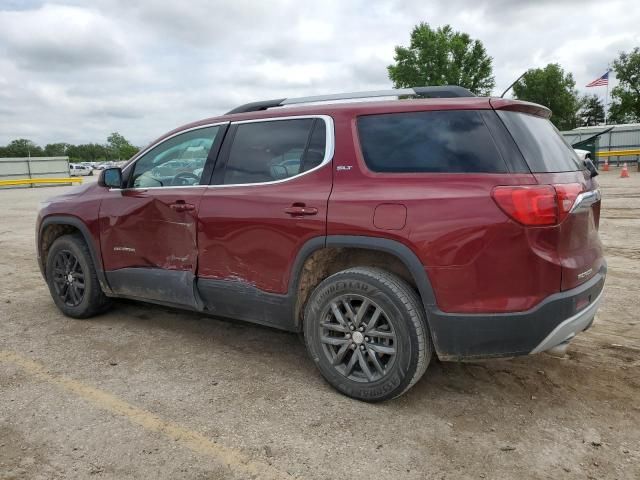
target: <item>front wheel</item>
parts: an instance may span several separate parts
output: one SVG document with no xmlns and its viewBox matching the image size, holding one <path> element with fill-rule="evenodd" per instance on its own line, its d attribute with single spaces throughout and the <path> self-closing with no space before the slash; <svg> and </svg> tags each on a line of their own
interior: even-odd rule
<svg viewBox="0 0 640 480">
<path fill-rule="evenodd" d="M 61 236 L 56 239 L 49 250 L 46 262 L 46 278 L 52 298 L 57 306 L 65 315 L 76 318 L 88 318 L 104 311 L 110 304 L 109 298 L 105 296 L 98 281 L 96 269 L 89 250 L 82 236 L 75 234 Z"/>
<path fill-rule="evenodd" d="M 323 376 L 334 388 L 351 397 L 368 402 L 382 401 L 399 396 L 409 389 L 424 374 L 432 355 L 432 348 L 423 308 L 417 295 L 407 283 L 395 275 L 378 268 L 358 267 L 342 271 L 327 278 L 314 290 L 305 308 L 304 331 L 307 349 Z"/>
</svg>

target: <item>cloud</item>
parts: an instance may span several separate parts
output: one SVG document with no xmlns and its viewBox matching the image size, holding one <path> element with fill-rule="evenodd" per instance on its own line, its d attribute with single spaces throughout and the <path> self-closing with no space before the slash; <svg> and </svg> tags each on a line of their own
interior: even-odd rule
<svg viewBox="0 0 640 480">
<path fill-rule="evenodd" d="M 524 70 L 555 61 L 574 74 L 579 88 L 603 73 L 618 52 L 640 44 L 640 12 L 623 1 L 582 0 L 525 2 L 514 0 L 449 0 L 445 2 L 425 2 L 421 0 L 335 0 L 315 1 L 275 0 L 267 2 L 191 0 L 187 3 L 145 0 L 62 0 L 28 1 L 6 0 L 0 3 L 0 145 L 18 137 L 27 137 L 41 144 L 57 141 L 80 142 L 104 142 L 111 131 L 118 131 L 140 146 L 180 124 L 222 113 L 241 103 L 263 99 L 389 88 L 386 67 L 393 61 L 394 45 L 407 45 L 412 27 L 423 20 L 435 26 L 447 24 L 482 41 L 493 59 L 497 95 Z"/>
<path fill-rule="evenodd" d="M 38 9 L 0 12 L 0 26 L 5 46 L 17 65 L 31 71 L 40 72 L 49 72 L 53 70 L 71 70 L 75 68 L 102 68 L 112 65 L 122 64 L 126 61 L 123 55 L 124 36 L 109 19 L 93 11 L 78 7 L 55 5 L 45 5 Z"/>
</svg>

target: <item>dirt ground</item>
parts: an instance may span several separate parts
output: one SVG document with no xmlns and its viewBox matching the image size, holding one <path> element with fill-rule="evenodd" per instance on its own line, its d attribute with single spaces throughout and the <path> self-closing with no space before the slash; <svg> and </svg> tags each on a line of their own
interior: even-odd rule
<svg viewBox="0 0 640 480">
<path fill-rule="evenodd" d="M 605 298 L 593 327 L 573 341 L 565 360 L 543 354 L 515 359 L 456 364 L 433 362 L 420 382 L 402 398 L 377 405 L 364 404 L 339 395 L 322 380 L 295 334 L 132 302 L 118 302 L 111 312 L 85 322 L 66 318 L 55 308 L 35 263 L 34 222 L 39 200 L 63 192 L 67 187 L 0 191 L 0 479 L 114 478 L 137 479 L 307 478 L 498 479 L 640 479 L 640 173 L 633 171 L 631 179 L 620 179 L 616 170 L 600 175 L 604 195 L 601 228 L 609 266 Z"/>
</svg>

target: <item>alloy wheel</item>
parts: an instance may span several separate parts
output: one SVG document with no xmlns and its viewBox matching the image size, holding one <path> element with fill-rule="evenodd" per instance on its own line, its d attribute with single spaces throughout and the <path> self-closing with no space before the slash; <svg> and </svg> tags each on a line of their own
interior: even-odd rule
<svg viewBox="0 0 640 480">
<path fill-rule="evenodd" d="M 67 305 L 73 307 L 79 306 L 84 297 L 85 287 L 85 279 L 83 270 L 78 259 L 74 254 L 67 250 L 61 250 L 56 255 L 54 260 L 53 275 L 53 282 L 56 293 L 61 300 Z"/>
<path fill-rule="evenodd" d="M 333 298 L 323 316 L 320 325 L 320 341 L 325 354 L 333 366 L 339 373 L 353 381 L 362 382 L 372 382 L 380 379 L 386 375 L 395 361 L 397 344 L 396 333 L 390 316 L 378 305 L 368 298 L 358 295 L 346 294 Z"/>
</svg>

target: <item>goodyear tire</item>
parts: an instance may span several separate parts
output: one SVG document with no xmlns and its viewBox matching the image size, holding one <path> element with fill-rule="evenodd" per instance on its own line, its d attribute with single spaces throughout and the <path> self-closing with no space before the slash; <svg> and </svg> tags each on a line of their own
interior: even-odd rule
<svg viewBox="0 0 640 480">
<path fill-rule="evenodd" d="M 378 268 L 358 267 L 339 272 L 325 279 L 313 292 L 305 308 L 304 325 L 305 342 L 310 355 L 323 376 L 333 387 L 350 397 L 369 402 L 383 401 L 401 395 L 414 385 L 426 370 L 432 355 L 432 348 L 423 308 L 418 296 L 406 282 L 395 275 Z"/>
</svg>

